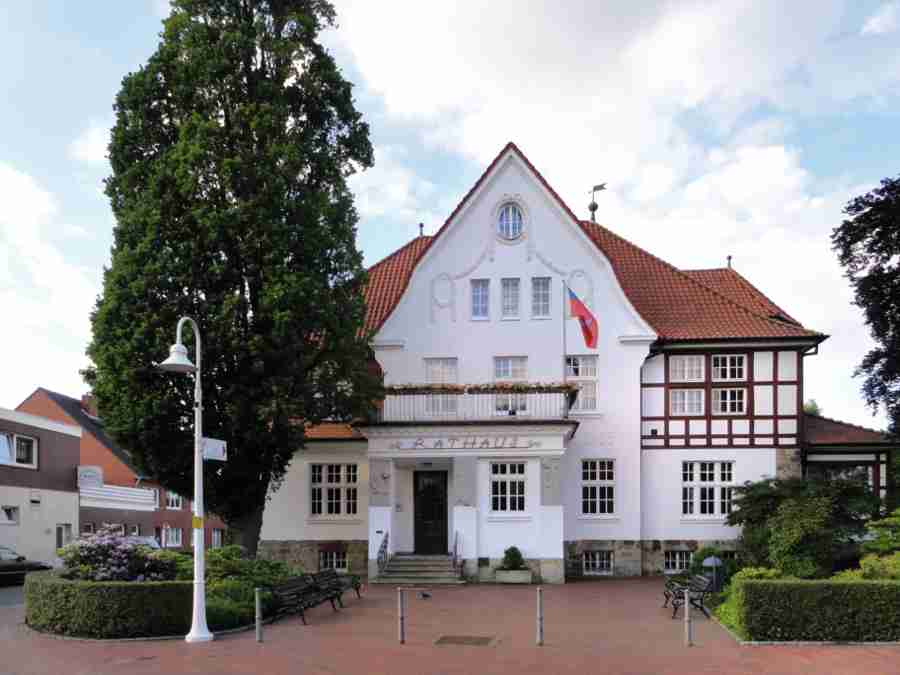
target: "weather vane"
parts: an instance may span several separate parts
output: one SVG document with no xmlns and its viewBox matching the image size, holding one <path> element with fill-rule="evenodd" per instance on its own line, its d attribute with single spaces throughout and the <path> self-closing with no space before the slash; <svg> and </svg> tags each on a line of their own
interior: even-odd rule
<svg viewBox="0 0 900 675">
<path fill-rule="evenodd" d="M 590 212 L 591 222 L 596 222 L 595 217 L 596 212 L 598 208 L 598 205 L 595 200 L 595 194 L 606 189 L 606 182 L 595 185 L 590 192 L 591 196 L 591 201 L 588 207 Z"/>
</svg>

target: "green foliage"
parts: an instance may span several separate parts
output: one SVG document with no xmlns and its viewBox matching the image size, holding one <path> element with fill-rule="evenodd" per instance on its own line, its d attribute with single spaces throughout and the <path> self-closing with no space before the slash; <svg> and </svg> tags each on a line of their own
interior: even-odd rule
<svg viewBox="0 0 900 675">
<path fill-rule="evenodd" d="M 819 416 L 823 414 L 822 408 L 815 399 L 809 399 L 804 403 L 803 408 L 804 412 L 808 414 Z"/>
<path fill-rule="evenodd" d="M 897 509 L 884 518 L 867 523 L 866 528 L 873 538 L 863 543 L 862 550 L 867 553 L 884 554 L 900 551 L 900 509 Z"/>
<path fill-rule="evenodd" d="M 834 575 L 833 579 L 846 579 L 855 578 L 873 580 L 900 580 L 900 550 L 890 555 L 881 556 L 873 554 L 866 555 L 860 561 L 859 569 L 848 570 Z"/>
<path fill-rule="evenodd" d="M 239 546 L 233 545 L 215 549 L 210 549 L 207 553 L 206 566 L 206 580 L 211 585 L 224 580 L 235 580 L 246 584 L 251 588 L 259 587 L 267 589 L 298 573 L 284 562 L 245 557 L 245 551 Z"/>
<path fill-rule="evenodd" d="M 892 422 L 892 431 L 900 431 L 900 303 L 896 302 L 900 294 L 900 177 L 883 179 L 879 187 L 850 201 L 843 210 L 847 218 L 831 233 L 832 246 L 854 289 L 855 304 L 862 308 L 875 345 L 866 355 L 856 372 L 866 377 L 862 389 L 867 402 L 873 409 L 885 407 Z"/>
<path fill-rule="evenodd" d="M 829 576 L 835 554 L 833 537 L 828 527 L 832 506 L 830 497 L 811 497 L 810 498 L 788 499 L 780 504 L 775 514 L 769 521 L 771 530 L 770 543 L 770 557 L 774 566 L 787 575 L 802 578 L 811 578 Z"/>
<path fill-rule="evenodd" d="M 96 396 L 106 431 L 133 455 L 142 472 L 183 495 L 192 489 L 193 435 L 186 421 L 193 417 L 193 379 L 161 372 L 154 365 L 167 356 L 178 318 L 187 314 L 198 321 L 203 341 L 204 433 L 228 441 L 228 463 L 204 463 L 207 507 L 241 532 L 241 542 L 254 554 L 266 497 L 279 484 L 295 451 L 303 445 L 304 424 L 328 418 L 348 419 L 369 409 L 380 385 L 367 366 L 371 355 L 363 326 L 365 274 L 355 240 L 357 215 L 346 179 L 355 171 L 373 164 L 367 126 L 354 106 L 352 88 L 319 40 L 319 33 L 335 24 L 335 11 L 327 0 L 236 2 L 229 0 L 175 0 L 156 51 L 140 69 L 125 76 L 114 104 L 116 119 L 108 148 L 112 172 L 105 185 L 116 221 L 111 260 L 92 319 L 93 338 L 87 350 L 94 366 L 84 373 Z M 188 329 L 184 337 L 189 350 L 194 337 Z"/>
<path fill-rule="evenodd" d="M 62 560 L 64 568 L 63 575 L 70 579 L 79 579 L 93 581 L 162 581 L 173 580 L 177 577 L 174 561 L 159 556 L 149 547 L 137 544 L 125 537 L 114 533 L 108 529 L 101 529 L 95 534 L 80 539 L 58 550 L 57 554 Z"/>
<path fill-rule="evenodd" d="M 746 639 L 746 629 L 744 623 L 745 604 L 744 585 L 747 581 L 756 580 L 768 580 L 781 578 L 782 574 L 779 570 L 761 567 L 746 567 L 734 574 L 724 592 L 724 600 L 714 611 L 718 619 L 738 635 Z"/>
<path fill-rule="evenodd" d="M 738 555 L 741 565 L 752 567 L 767 567 L 772 564 L 769 555 L 769 543 L 770 533 L 767 526 L 754 523 L 749 523 L 744 525 L 738 540 Z"/>
<path fill-rule="evenodd" d="M 25 585 L 25 620 L 28 625 L 38 630 L 64 635 L 95 638 L 122 638 L 186 634 L 190 626 L 192 595 L 190 583 L 174 581 L 154 582 L 88 581 L 63 579 L 56 571 L 27 574 Z"/>
<path fill-rule="evenodd" d="M 191 555 L 172 550 L 160 549 L 152 552 L 151 556 L 168 565 L 174 566 L 175 571 L 174 580 L 193 580 L 193 559 Z"/>
<path fill-rule="evenodd" d="M 813 641 L 900 641 L 900 581 L 807 580 L 751 580 L 744 583 L 741 619 L 747 639 L 782 641 L 808 640 Z"/>
<path fill-rule="evenodd" d="M 703 546 L 693 553 L 691 566 L 689 570 L 691 574 L 705 574 L 711 571 L 703 567 L 703 560 L 710 557 L 716 557 L 722 560 L 722 566 L 718 569 L 722 586 L 727 585 L 731 578 L 741 567 L 740 562 L 734 558 L 726 559 L 724 556 L 725 552 L 720 548 L 713 546 Z"/>
<path fill-rule="evenodd" d="M 501 564 L 500 569 L 505 570 L 521 570 L 528 569 L 521 552 L 517 547 L 513 546 L 508 548 L 504 551 L 504 556 Z"/>
</svg>

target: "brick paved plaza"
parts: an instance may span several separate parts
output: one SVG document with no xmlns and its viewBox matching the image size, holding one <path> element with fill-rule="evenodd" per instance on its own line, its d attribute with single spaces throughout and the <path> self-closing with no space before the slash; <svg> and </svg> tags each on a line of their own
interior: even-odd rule
<svg viewBox="0 0 900 675">
<path fill-rule="evenodd" d="M 24 607 L 0 606 L 0 672 L 5 674 L 208 673 L 376 674 L 471 673 L 619 673 L 648 674 L 683 673 L 796 673 L 806 675 L 900 673 L 900 647 L 831 646 L 827 647 L 741 647 L 717 624 L 700 617 L 695 623 L 695 648 L 682 647 L 682 624 L 659 606 L 661 580 L 644 578 L 545 587 L 545 647 L 535 647 L 535 588 L 529 587 L 475 586 L 433 589 L 431 599 L 410 598 L 407 645 L 398 644 L 396 634 L 396 591 L 391 587 L 371 586 L 360 599 L 348 598 L 344 610 L 336 613 L 326 606 L 310 611 L 308 627 L 293 618 L 266 627 L 264 644 L 256 645 L 252 631 L 229 636 L 209 644 L 189 646 L 181 641 L 106 643 L 60 639 L 38 635 L 21 625 Z M 489 646 L 437 646 L 434 642 L 444 635 L 492 637 Z"/>
</svg>

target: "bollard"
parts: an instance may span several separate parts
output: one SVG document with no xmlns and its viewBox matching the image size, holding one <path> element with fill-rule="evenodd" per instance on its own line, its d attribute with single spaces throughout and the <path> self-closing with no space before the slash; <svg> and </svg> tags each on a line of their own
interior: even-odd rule
<svg viewBox="0 0 900 675">
<path fill-rule="evenodd" d="M 542 646 L 544 643 L 544 627 L 543 602 L 542 587 L 537 587 L 537 604 L 536 627 L 536 642 L 537 646 Z"/>
<path fill-rule="evenodd" d="M 684 638 L 685 646 L 689 647 L 693 646 L 692 637 L 691 605 L 690 600 L 690 589 L 685 586 L 684 593 Z"/>
<path fill-rule="evenodd" d="M 262 613 L 261 588 L 255 588 L 255 618 L 256 640 L 257 643 L 263 643 L 263 633 L 262 622 L 263 618 Z"/>
<path fill-rule="evenodd" d="M 405 644 L 405 622 L 404 591 L 402 588 L 398 588 L 398 597 L 397 595 L 398 603 L 398 636 L 400 644 Z"/>
</svg>

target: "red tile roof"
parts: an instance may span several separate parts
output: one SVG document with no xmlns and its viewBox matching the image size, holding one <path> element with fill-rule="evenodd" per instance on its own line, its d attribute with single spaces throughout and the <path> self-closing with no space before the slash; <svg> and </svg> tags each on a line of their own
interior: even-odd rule
<svg viewBox="0 0 900 675">
<path fill-rule="evenodd" d="M 807 445 L 816 445 L 869 444 L 876 443 L 891 444 L 887 435 L 883 432 L 816 415 L 805 413 L 805 432 Z"/>
<path fill-rule="evenodd" d="M 420 236 L 369 269 L 369 283 L 366 294 L 368 309 L 366 327 L 374 332 L 381 327 L 399 301 L 418 262 L 488 176 L 508 150 L 516 153 L 559 205 L 608 259 L 624 292 L 637 311 L 663 341 L 678 341 L 720 339 L 758 339 L 799 338 L 820 341 L 827 336 L 803 328 L 736 272 L 729 270 L 681 271 L 598 224 L 579 220 L 514 143 L 509 143 L 492 162 L 433 237 Z M 778 313 L 786 320 L 773 318 Z"/>
<path fill-rule="evenodd" d="M 316 426 L 308 425 L 305 431 L 305 436 L 307 440 L 333 440 L 360 439 L 364 438 L 347 423 L 324 422 Z"/>
</svg>

